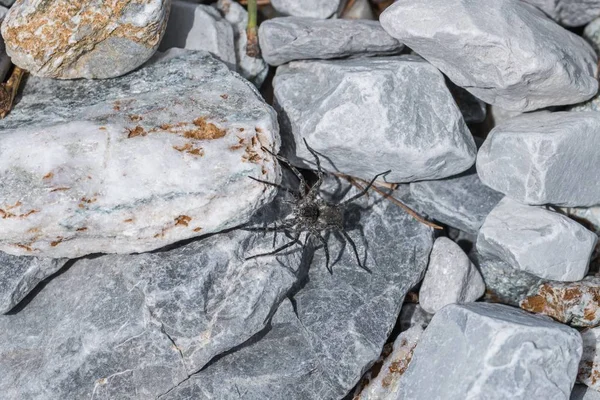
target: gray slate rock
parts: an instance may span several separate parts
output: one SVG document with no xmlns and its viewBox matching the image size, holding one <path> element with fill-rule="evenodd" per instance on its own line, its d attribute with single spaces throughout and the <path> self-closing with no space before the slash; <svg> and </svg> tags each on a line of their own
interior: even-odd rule
<svg viewBox="0 0 600 400">
<path fill-rule="evenodd" d="M 477 170 L 480 178 L 484 184 L 514 199 L 526 204 L 536 205 L 551 204 L 572 207 L 591 206 L 600 204 L 600 185 L 593 184 L 597 179 L 598 168 L 600 167 L 600 152 L 596 151 L 600 144 L 600 112 L 556 112 L 554 113 L 532 113 L 509 119 L 493 129 L 480 149 L 477 158 Z"/>
<path fill-rule="evenodd" d="M 415 56 L 397 56 L 328 61 L 298 61 L 279 67 L 273 83 L 286 154 L 299 167 L 314 162 L 302 139 L 326 157 L 325 167 L 370 180 L 374 175 L 392 169 L 387 179 L 392 182 L 407 182 L 426 179 L 439 179 L 465 171 L 472 165 L 476 150 L 474 140 L 445 84 L 443 75 L 428 63 Z"/>
<path fill-rule="evenodd" d="M 469 90 L 472 94 L 490 104 L 497 105 L 507 110 L 528 111 L 555 105 L 566 105 L 582 102 L 592 97 L 598 91 L 597 72 L 597 57 L 592 48 L 580 37 L 563 29 L 534 7 L 518 0 L 500 0 L 491 2 L 484 0 L 399 0 L 385 10 L 379 20 L 386 31 L 436 66 L 456 84 Z"/>
<path fill-rule="evenodd" d="M 404 46 L 385 32 L 378 21 L 333 19 L 324 20 L 313 18 L 291 17 L 269 19 L 260 25 L 259 34 L 260 46 L 264 59 L 271 65 L 280 65 L 294 60 L 315 59 L 327 59 L 351 56 L 380 55 L 396 54 L 401 52 Z"/>
<path fill-rule="evenodd" d="M 61 81 L 37 78 L 28 79 L 18 106 L 0 124 L 0 250 L 16 255 L 31 255 L 72 258 L 93 253 L 126 253 L 148 251 L 182 240 L 245 223 L 257 208 L 272 198 L 274 190 L 250 179 L 249 175 L 273 181 L 279 180 L 279 168 L 261 146 L 277 149 L 279 141 L 276 114 L 251 84 L 207 53 L 174 49 L 168 53 L 158 56 L 139 70 L 117 79 L 102 81 Z"/>
<path fill-rule="evenodd" d="M 570 400 L 600 400 L 600 392 L 581 384 L 576 384 L 573 388 L 571 395 Z"/>
<path fill-rule="evenodd" d="M 9 7 L 16 1 L 14 0 L 0 0 L 0 5 L 7 7 Z"/>
<path fill-rule="evenodd" d="M 491 212 L 487 217 L 479 232 L 477 240 L 477 250 L 480 255 L 499 258 L 516 269 L 530 273 L 541 278 L 562 281 L 579 281 L 587 274 L 591 255 L 598 239 L 597 235 L 571 219 L 561 214 L 537 207 L 523 205 L 505 197 Z"/>
<path fill-rule="evenodd" d="M 600 18 L 596 18 L 587 25 L 584 30 L 583 36 L 588 42 L 593 47 L 597 54 L 600 54 Z M 600 2 L 597 3 L 600 5 Z M 600 16 L 600 11 L 599 14 Z"/>
<path fill-rule="evenodd" d="M 586 24 L 596 17 L 600 16 L 600 0 L 522 0 L 527 3 L 531 4 L 539 8 L 556 21 L 563 25 L 571 27 L 581 26 Z"/>
<path fill-rule="evenodd" d="M 577 366 L 582 354 L 582 342 L 579 333 L 575 330 L 546 318 L 533 315 L 504 305 L 481 303 L 473 303 L 466 305 L 449 305 L 436 314 L 417 345 L 410 364 L 401 379 L 398 399 L 426 400 L 439 399 L 449 400 L 482 399 L 498 400 L 511 399 L 568 399 L 577 374 Z"/>
<path fill-rule="evenodd" d="M 474 167 L 466 172 L 456 176 L 439 180 L 415 182 L 410 184 L 410 191 L 414 200 L 425 213 L 436 220 L 471 234 L 476 235 L 488 214 L 498 203 L 504 195 L 484 185 L 479 178 Z"/>
<path fill-rule="evenodd" d="M 339 8 L 341 0 L 304 0 L 300 2 L 297 0 L 272 0 L 271 4 L 274 9 L 283 15 L 317 18 L 324 19 L 331 17 Z"/>
</svg>

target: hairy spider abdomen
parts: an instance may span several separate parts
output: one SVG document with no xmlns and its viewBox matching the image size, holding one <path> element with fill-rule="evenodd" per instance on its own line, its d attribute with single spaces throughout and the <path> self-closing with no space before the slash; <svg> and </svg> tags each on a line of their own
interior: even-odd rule
<svg viewBox="0 0 600 400">
<path fill-rule="evenodd" d="M 341 229 L 343 226 L 344 217 L 343 213 L 343 209 L 334 205 L 326 203 L 322 203 L 320 206 L 320 214 L 318 223 L 320 229 L 334 228 Z"/>
</svg>

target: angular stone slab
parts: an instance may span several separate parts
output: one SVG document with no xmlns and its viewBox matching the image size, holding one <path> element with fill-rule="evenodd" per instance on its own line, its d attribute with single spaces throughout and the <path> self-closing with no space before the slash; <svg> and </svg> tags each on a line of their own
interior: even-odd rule
<svg viewBox="0 0 600 400">
<path fill-rule="evenodd" d="M 472 165 L 476 150 L 474 141 L 439 71 L 417 56 L 398 56 L 329 61 L 298 61 L 279 67 L 273 83 L 275 96 L 281 121 L 282 139 L 286 146 L 286 155 L 299 166 L 314 163 L 314 159 L 304 145 L 303 140 L 324 156 L 323 164 L 326 168 L 370 180 L 374 175 L 392 169 L 386 180 L 393 182 L 406 182 L 428 179 L 439 179 L 465 171 Z"/>
<path fill-rule="evenodd" d="M 411 195 L 422 210 L 433 219 L 466 232 L 476 235 L 486 217 L 504 196 L 504 195 L 484 185 L 473 168 L 459 175 L 439 180 L 415 182 L 410 184 Z"/>
<path fill-rule="evenodd" d="M 494 128 L 480 149 L 477 159 L 477 170 L 480 178 L 484 184 L 514 199 L 526 204 L 536 205 L 551 204 L 572 207 L 582 207 L 600 204 L 600 185 L 590 184 L 596 181 L 600 162 L 600 153 L 596 150 L 600 144 L 600 112 L 556 112 L 554 113 L 536 113 L 524 115 L 507 120 Z"/>
<path fill-rule="evenodd" d="M 135 69 L 149 59 L 157 49 L 167 24 L 171 0 L 144 0 L 108 2 L 74 2 L 70 0 L 21 0 L 12 7 L 2 25 L 2 35 L 6 42 L 7 50 L 13 62 L 33 75 L 64 79 L 87 78 L 109 78 L 122 75 Z"/>
<path fill-rule="evenodd" d="M 486 102 L 508 110 L 529 111 L 555 105 L 566 105 L 582 102 L 592 97 L 598 91 L 597 72 L 597 56 L 591 47 L 580 37 L 562 28 L 534 7 L 523 2 L 514 0 L 500 0 L 492 2 L 484 0 L 399 0 L 385 10 L 380 17 L 381 24 L 389 33 L 437 67 L 455 83 Z"/>
<path fill-rule="evenodd" d="M 294 60 L 338 58 L 350 56 L 379 55 L 396 54 L 401 52 L 404 46 L 385 32 L 378 21 L 331 19 L 325 20 L 313 18 L 289 17 L 269 19 L 260 25 L 259 34 L 260 46 L 263 57 L 271 65 L 280 65 Z"/>
<path fill-rule="evenodd" d="M 410 364 L 399 383 L 400 390 L 398 399 L 428 400 L 435 399 L 453 400 L 476 399 L 568 399 L 577 373 L 578 364 L 582 354 L 582 342 L 579 334 L 576 330 L 542 317 L 532 315 L 520 310 L 497 304 L 473 303 L 466 305 L 449 305 L 436 314 L 417 345 Z M 518 379 L 525 374 L 527 379 Z"/>
<path fill-rule="evenodd" d="M 304 0 L 300 2 L 296 0 L 272 0 L 271 3 L 272 7 L 281 14 L 293 16 L 317 18 L 325 19 L 331 17 L 338 9 L 341 3 L 341 0 Z"/>
<path fill-rule="evenodd" d="M 556 21 L 563 25 L 571 27 L 581 26 L 586 24 L 596 17 L 600 16 L 600 0 L 522 0 L 539 8 Z"/>
<path fill-rule="evenodd" d="M 532 274 L 541 278 L 562 281 L 580 281 L 587 273 L 591 255 L 598 239 L 597 235 L 564 215 L 541 208 L 523 205 L 505 197 L 491 212 L 487 217 L 479 232 L 477 240 L 477 251 L 484 256 L 497 257 L 515 268 Z"/>
<path fill-rule="evenodd" d="M 60 81 L 32 78 L 28 80 L 18 107 L 5 119 L 0 121 L 0 209 L 3 217 L 0 221 L 0 250 L 17 255 L 21 254 L 71 258 L 96 252 L 127 253 L 152 250 L 180 240 L 225 229 L 245 222 L 258 207 L 272 197 L 273 190 L 247 177 L 253 176 L 272 181 L 277 181 L 275 163 L 261 149 L 262 145 L 276 148 L 279 140 L 275 113 L 262 99 L 253 86 L 206 53 L 180 50 L 170 52 L 132 73 L 118 79 L 103 81 Z"/>
</svg>

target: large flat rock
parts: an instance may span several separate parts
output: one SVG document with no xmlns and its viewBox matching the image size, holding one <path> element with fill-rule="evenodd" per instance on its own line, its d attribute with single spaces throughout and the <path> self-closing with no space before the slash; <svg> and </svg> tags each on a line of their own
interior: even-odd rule
<svg viewBox="0 0 600 400">
<path fill-rule="evenodd" d="M 102 81 L 59 81 L 36 78 L 29 79 L 19 104 L 8 117 L 0 122 L 0 250 L 17 255 L 35 255 L 55 257 L 75 257 L 96 252 L 125 253 L 148 251 L 184 239 L 225 229 L 245 222 L 256 208 L 271 198 L 273 191 L 247 177 L 254 176 L 273 181 L 277 179 L 275 163 L 261 151 L 261 145 L 277 148 L 279 140 L 275 113 L 262 99 L 253 86 L 206 53 L 178 50 L 157 58 L 137 71 L 117 79 Z"/>
<path fill-rule="evenodd" d="M 554 113 L 532 113 L 509 119 L 494 128 L 480 149 L 477 158 L 477 171 L 482 182 L 488 186 L 522 203 L 533 205 L 551 204 L 572 207 L 600 205 L 600 185 L 595 184 L 600 166 L 600 153 L 596 150 L 600 144 L 600 112 L 556 112 Z"/>
<path fill-rule="evenodd" d="M 380 19 L 385 30 L 437 67 L 455 83 L 486 102 L 508 110 L 528 111 L 555 105 L 567 105 L 584 101 L 595 95 L 598 89 L 597 74 L 597 55 L 585 40 L 561 27 L 533 6 L 517 0 L 498 0 L 493 2 L 482 0 L 399 0 L 385 10 Z"/>
<path fill-rule="evenodd" d="M 556 21 L 563 25 L 571 27 L 580 26 L 584 25 L 600 15 L 600 0 L 522 0 L 539 8 Z"/>
<path fill-rule="evenodd" d="M 472 165 L 476 150 L 473 138 L 439 71 L 421 58 L 412 56 L 397 56 L 328 61 L 298 61 L 279 67 L 274 80 L 274 92 L 281 120 L 282 138 L 286 145 L 286 152 L 292 161 L 301 166 L 312 162 L 312 157 L 304 145 L 303 140 L 323 155 L 326 168 L 369 179 L 376 174 L 391 169 L 387 181 L 400 182 L 444 178 L 464 171 Z"/>
</svg>

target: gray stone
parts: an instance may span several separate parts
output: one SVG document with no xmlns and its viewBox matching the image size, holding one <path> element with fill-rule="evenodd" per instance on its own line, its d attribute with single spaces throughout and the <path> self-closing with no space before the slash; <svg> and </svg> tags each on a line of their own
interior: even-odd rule
<svg viewBox="0 0 600 400">
<path fill-rule="evenodd" d="M 331 17 L 339 8 L 341 0 L 304 0 L 300 2 L 296 0 L 271 0 L 272 7 L 280 13 L 284 15 L 325 19 Z"/>
<path fill-rule="evenodd" d="M 0 37 L 0 82 L 5 81 L 6 76 L 12 64 L 10 59 L 7 54 L 4 42 L 4 38 Z M 2 22 L 8 10 L 7 8 L 0 6 L 0 23 Z"/>
<path fill-rule="evenodd" d="M 596 18 L 587 25 L 584 30 L 583 36 L 588 42 L 593 47 L 597 54 L 600 54 L 600 18 Z M 600 16 L 600 10 L 599 13 Z M 600 6 L 600 1 L 599 4 Z"/>
<path fill-rule="evenodd" d="M 260 145 L 277 149 L 279 140 L 275 111 L 263 101 L 254 87 L 207 53 L 174 49 L 165 55 L 159 56 L 142 68 L 121 78 L 103 81 L 80 80 L 63 81 L 35 78 L 28 79 L 18 106 L 0 124 L 0 250 L 13 254 L 72 258 L 97 252 L 124 253 L 148 251 L 185 239 L 225 229 L 247 221 L 257 208 L 272 198 L 273 189 L 249 179 L 249 175 L 272 181 L 278 180 L 278 168 Z"/>
<path fill-rule="evenodd" d="M 506 121 L 494 128 L 480 149 L 477 158 L 477 170 L 480 178 L 484 184 L 522 203 L 533 205 L 551 204 L 572 207 L 582 207 L 600 204 L 600 185 L 593 184 L 597 179 L 597 174 L 600 163 L 600 152 L 596 151 L 600 143 L 600 112 L 556 112 L 526 114 Z"/>
<path fill-rule="evenodd" d="M 464 118 L 466 123 L 480 123 L 485 121 L 487 112 L 485 103 L 474 96 L 464 88 L 457 86 L 448 80 L 447 84 Z"/>
<path fill-rule="evenodd" d="M 0 0 L 0 4 L 4 6 L 9 7 L 16 1 L 14 0 Z"/>
<path fill-rule="evenodd" d="M 417 56 L 397 56 L 328 61 L 298 61 L 279 67 L 274 80 L 274 93 L 279 112 L 283 141 L 286 145 L 286 155 L 299 166 L 314 162 L 302 139 L 324 156 L 325 167 L 370 180 L 375 174 L 392 169 L 386 180 L 393 182 L 407 182 L 426 179 L 439 179 L 465 171 L 472 165 L 476 150 L 474 140 L 447 88 L 442 73 Z"/>
<path fill-rule="evenodd" d="M 428 313 L 417 303 L 405 303 L 402 307 L 399 318 L 400 324 L 400 330 L 405 331 L 409 329 L 414 326 L 418 326 L 425 329 L 431 320 L 433 314 Z"/>
<path fill-rule="evenodd" d="M 291 17 L 270 19 L 262 23 L 259 30 L 260 47 L 264 58 L 270 65 L 280 65 L 294 60 L 315 59 L 327 59 L 351 56 L 380 55 L 396 54 L 401 52 L 404 46 L 385 32 L 378 21 L 333 19 L 325 20 L 313 18 Z"/>
<path fill-rule="evenodd" d="M 500 0 L 491 2 L 483 0 L 399 0 L 386 9 L 380 17 L 381 24 L 388 32 L 437 67 L 455 83 L 486 102 L 512 111 L 528 111 L 555 105 L 566 105 L 582 102 L 592 97 L 598 91 L 597 72 L 597 57 L 592 48 L 580 37 L 562 28 L 534 7 L 518 0 Z"/>
<path fill-rule="evenodd" d="M 503 399 L 568 399 L 576 377 L 578 363 L 582 353 L 582 342 L 579 333 L 575 330 L 546 318 L 533 315 L 504 305 L 481 303 L 472 303 L 467 305 L 449 305 L 436 314 L 417 345 L 410 364 L 399 382 L 400 389 L 398 399 L 426 400 L 437 399 L 451 400 L 480 399 L 498 400 Z"/>
<path fill-rule="evenodd" d="M 600 328 L 592 328 L 581 331 L 581 335 L 583 342 L 583 352 L 579 367 L 579 370 L 577 378 L 578 382 L 582 383 L 595 390 L 600 390 L 600 382 L 598 378 L 600 375 Z"/>
<path fill-rule="evenodd" d="M 66 259 L 57 259 L 33 257 L 21 256 L 15 256 L 0 252 L 0 313 L 4 314 L 10 311 L 22 300 L 41 282 L 64 266 L 67 261 Z"/>
<path fill-rule="evenodd" d="M 593 19 L 600 16 L 600 0 L 522 0 L 539 8 L 556 21 L 563 25 L 572 27 L 585 25 Z"/>
<path fill-rule="evenodd" d="M 580 384 L 576 384 L 573 388 L 571 395 L 570 400 L 600 400 L 600 392 L 597 391 Z"/>
<path fill-rule="evenodd" d="M 505 197 L 491 212 L 487 217 L 479 232 L 477 240 L 477 250 L 481 255 L 499 258 L 516 269 L 530 273 L 541 278 L 562 281 L 579 281 L 587 274 L 591 255 L 598 239 L 597 235 L 576 222 L 561 214 L 538 207 L 527 206 Z"/>
<path fill-rule="evenodd" d="M 501 124 L 506 121 L 514 117 L 521 115 L 522 113 L 518 111 L 505 110 L 497 106 L 491 106 L 490 109 L 493 118 L 494 126 Z"/>
<path fill-rule="evenodd" d="M 479 272 L 475 266 L 457 244 L 445 237 L 439 237 L 435 242 L 431 253 L 428 267 L 419 292 L 419 301 L 422 308 L 427 312 L 434 314 L 448 304 L 457 304 L 473 302 L 480 298 L 485 293 L 485 284 Z"/>
<path fill-rule="evenodd" d="M 123 75 L 135 69 L 149 59 L 156 52 L 167 23 L 171 0 L 153 0 L 121 2 L 74 2 L 70 0 L 20 0 L 10 10 L 2 25 L 1 33 L 6 43 L 7 51 L 14 64 L 28 71 L 33 75 L 64 79 L 87 78 L 109 78 Z"/>
<path fill-rule="evenodd" d="M 502 194 L 484 185 L 479 178 L 474 168 L 464 173 L 453 177 L 438 180 L 415 182 L 410 184 L 411 194 L 414 200 L 425 213 L 436 220 L 471 234 L 477 234 L 486 217 L 502 198 Z"/>
</svg>

